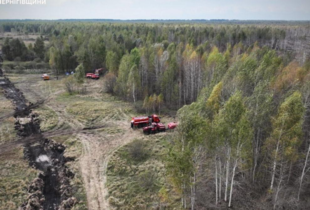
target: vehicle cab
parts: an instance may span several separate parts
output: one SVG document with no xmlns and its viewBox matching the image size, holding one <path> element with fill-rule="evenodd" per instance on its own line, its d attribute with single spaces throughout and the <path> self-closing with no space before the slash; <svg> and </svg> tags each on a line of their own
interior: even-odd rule
<svg viewBox="0 0 310 210">
<path fill-rule="evenodd" d="M 49 80 L 50 78 L 48 74 L 44 74 L 41 76 L 43 80 Z"/>
</svg>

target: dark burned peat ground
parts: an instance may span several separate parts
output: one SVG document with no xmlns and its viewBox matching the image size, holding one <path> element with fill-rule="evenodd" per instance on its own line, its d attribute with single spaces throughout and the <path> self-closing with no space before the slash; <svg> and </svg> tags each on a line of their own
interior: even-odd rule
<svg viewBox="0 0 310 210">
<path fill-rule="evenodd" d="M 0 76 L 0 86 L 4 91 L 5 97 L 12 101 L 15 107 L 14 116 L 16 120 L 15 125 L 15 129 L 19 138 L 21 138 L 17 141 L 24 143 L 24 156 L 29 162 L 30 166 L 40 171 L 38 175 L 31 183 L 28 188 L 28 197 L 20 207 L 20 209 L 26 210 L 37 209 L 48 209 L 52 210 L 61 209 L 71 209 L 78 200 L 72 196 L 72 186 L 70 186 L 70 180 L 75 176 L 65 164 L 69 161 L 73 160 L 73 158 L 64 156 L 65 146 L 52 140 L 47 139 L 42 135 L 40 127 L 40 121 L 37 114 L 32 113 L 33 104 L 27 102 L 22 92 L 18 89 L 6 78 Z M 26 139 L 31 136 L 33 141 L 27 143 Z"/>
</svg>

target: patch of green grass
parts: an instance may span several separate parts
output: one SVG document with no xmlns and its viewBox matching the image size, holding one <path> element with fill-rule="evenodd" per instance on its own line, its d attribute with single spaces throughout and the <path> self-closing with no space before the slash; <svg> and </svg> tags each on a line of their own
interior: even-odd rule
<svg viewBox="0 0 310 210">
<path fill-rule="evenodd" d="M 77 198 L 78 202 L 74 207 L 73 210 L 86 210 L 87 208 L 87 199 L 85 190 L 82 177 L 79 169 L 79 165 L 78 160 L 82 152 L 83 147 L 81 143 L 76 138 L 72 137 L 73 138 L 68 138 L 64 143 L 65 146 L 66 144 L 65 156 L 68 157 L 68 156 L 77 158 L 74 160 L 76 161 L 68 162 L 66 165 L 73 171 L 75 175 L 73 179 L 71 180 L 71 184 L 74 188 L 74 191 L 73 196 Z"/>
<path fill-rule="evenodd" d="M 70 104 L 66 109 L 68 113 L 75 116 L 75 118 L 86 125 L 90 125 L 101 120 L 107 115 L 109 114 L 112 108 L 113 107 L 108 104 L 106 104 L 99 102 L 80 101 Z"/>
<path fill-rule="evenodd" d="M 120 134 L 124 133 L 124 130 L 116 126 L 112 125 L 113 126 L 104 127 L 93 131 L 95 133 L 103 133 L 111 135 Z M 92 132 L 92 131 L 88 131 L 91 132 Z"/>
<path fill-rule="evenodd" d="M 58 118 L 56 113 L 52 110 L 45 106 L 43 106 L 35 110 L 39 115 L 39 119 L 41 120 L 40 127 L 42 131 L 48 131 L 53 129 L 58 123 Z"/>
<path fill-rule="evenodd" d="M 14 210 L 18 208 L 26 199 L 28 195 L 27 188 L 30 183 L 37 175 L 37 171 L 29 167 L 28 162 L 23 159 L 23 149 L 21 148 L 11 152 L 11 153 L 4 156 L 0 156 L 0 169 L 1 167 L 0 174 L 0 210 Z"/>
<path fill-rule="evenodd" d="M 2 121 L 0 124 L 0 144 L 7 142 L 12 141 L 16 139 L 17 135 L 16 131 L 14 129 L 15 118 L 11 117 L 3 120 Z"/>
<path fill-rule="evenodd" d="M 60 80 L 52 80 L 46 81 L 42 80 L 38 82 L 38 85 L 40 90 L 44 95 L 45 97 L 50 96 L 54 94 L 58 91 L 59 91 L 63 90 L 63 86 Z"/>
<path fill-rule="evenodd" d="M 119 156 L 128 163 L 132 163 L 136 164 L 140 162 L 142 162 L 148 159 L 151 154 L 149 153 L 151 152 L 147 146 L 146 142 L 145 142 L 141 140 L 136 140 L 131 143 L 125 146 L 119 150 Z"/>
<path fill-rule="evenodd" d="M 2 89 L 0 89 L 0 116 L 1 116 L 8 113 L 8 112 L 12 112 L 13 110 L 13 106 L 11 102 L 7 99 L 5 97 Z"/>
<path fill-rule="evenodd" d="M 129 108 L 127 109 L 122 108 L 124 107 L 119 107 L 113 103 L 99 101 L 97 100 L 91 100 L 88 98 L 83 98 L 84 100 L 81 99 L 75 102 L 71 103 L 67 106 L 66 111 L 73 116 L 79 121 L 85 125 L 88 126 L 94 125 L 94 123 L 103 123 L 107 121 L 112 120 L 117 121 L 128 117 L 127 115 L 130 110 Z"/>
<path fill-rule="evenodd" d="M 116 151 L 111 158 L 108 165 L 107 178 L 107 185 L 109 193 L 109 197 L 108 199 L 110 204 L 117 209 L 156 209 L 163 203 L 162 199 L 163 195 L 169 193 L 171 186 L 167 183 L 166 172 L 164 165 L 164 159 L 167 152 L 166 145 L 167 143 L 166 136 L 158 135 L 154 135 L 143 139 L 136 140 Z M 171 201 L 170 203 L 166 201 L 165 205 L 169 210 L 178 205 Z"/>
<path fill-rule="evenodd" d="M 57 94 L 56 100 L 60 102 L 65 101 L 71 100 L 71 99 L 75 97 L 75 95 L 70 95 L 69 93 L 65 92 L 62 93 L 58 95 Z"/>
</svg>

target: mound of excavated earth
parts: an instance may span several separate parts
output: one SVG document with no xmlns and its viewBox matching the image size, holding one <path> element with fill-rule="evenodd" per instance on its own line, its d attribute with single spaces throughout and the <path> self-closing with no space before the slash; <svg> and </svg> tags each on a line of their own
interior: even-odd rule
<svg viewBox="0 0 310 210">
<path fill-rule="evenodd" d="M 30 108 L 33 104 L 28 104 L 22 92 L 15 87 L 13 83 L 11 83 L 9 79 L 0 77 L 0 86 L 4 91 L 5 96 L 12 101 L 15 106 L 15 113 L 14 115 L 16 119 L 15 126 L 18 136 L 22 139 L 33 135 L 36 139 L 30 144 L 25 145 L 24 154 L 25 159 L 29 161 L 30 167 L 34 167 L 40 171 L 38 175 L 28 187 L 28 193 L 29 195 L 26 201 L 21 205 L 20 209 L 25 210 L 68 210 L 72 208 L 78 200 L 72 196 L 72 187 L 70 184 L 70 180 L 75 176 L 66 165 L 66 163 L 74 158 L 67 158 L 64 156 L 65 146 L 54 141 L 47 139 L 41 134 L 40 125 L 40 121 L 37 114 L 32 112 Z"/>
</svg>

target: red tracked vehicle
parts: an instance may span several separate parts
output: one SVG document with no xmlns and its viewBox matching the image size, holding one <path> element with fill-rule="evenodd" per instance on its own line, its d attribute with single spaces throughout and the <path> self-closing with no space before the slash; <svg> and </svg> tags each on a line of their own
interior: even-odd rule
<svg viewBox="0 0 310 210">
<path fill-rule="evenodd" d="M 144 127 L 143 128 L 143 133 L 147 135 L 152 134 L 154 134 L 158 132 L 165 132 L 166 130 L 166 128 L 164 124 L 160 123 L 152 123 L 151 125 Z"/>
<path fill-rule="evenodd" d="M 99 79 L 99 75 L 97 75 L 93 73 L 87 73 L 86 76 L 86 78 L 97 79 Z"/>
<path fill-rule="evenodd" d="M 99 68 L 101 69 L 96 69 L 94 72 L 96 73 L 88 73 L 86 74 L 86 78 L 94 79 L 98 79 L 101 77 L 99 76 L 101 71 L 103 71 L 103 68 Z"/>
</svg>

